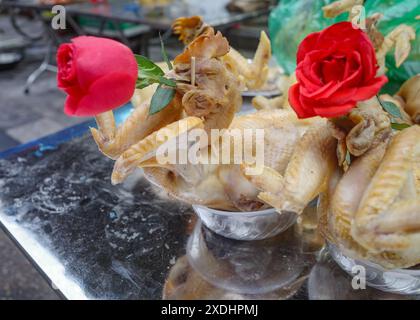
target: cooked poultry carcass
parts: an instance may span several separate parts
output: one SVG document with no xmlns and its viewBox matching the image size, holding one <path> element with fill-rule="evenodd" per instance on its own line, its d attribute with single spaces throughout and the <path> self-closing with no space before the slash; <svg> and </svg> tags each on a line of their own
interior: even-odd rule
<svg viewBox="0 0 420 320">
<path fill-rule="evenodd" d="M 212 129 L 220 129 L 227 128 L 233 119 L 234 115 L 240 108 L 242 104 L 242 99 L 239 88 L 240 84 L 235 74 L 231 72 L 224 62 L 218 58 L 225 56 L 229 51 L 229 44 L 219 31 L 214 35 L 214 30 L 210 28 L 207 33 L 200 36 L 190 43 L 183 53 L 177 56 L 174 61 L 174 69 L 167 75 L 178 81 L 177 86 L 177 90 L 182 96 L 182 103 L 185 113 L 189 116 L 203 117 L 205 129 L 209 132 Z"/>
<path fill-rule="evenodd" d="M 255 113 L 248 114 L 235 117 L 229 129 L 242 131 L 246 129 L 264 129 L 264 165 L 268 166 L 281 173 L 285 170 L 296 144 L 308 129 L 313 125 L 325 122 L 324 120 L 319 118 L 305 119 L 298 119 L 295 113 L 290 110 L 262 110 Z"/>
<path fill-rule="evenodd" d="M 418 74 L 409 79 L 403 84 L 398 92 L 395 97 L 401 99 L 404 110 L 409 114 L 411 118 L 414 123 L 420 124 L 420 75 Z"/>
<path fill-rule="evenodd" d="M 144 168 L 145 177 L 174 197 L 188 203 L 205 205 L 213 208 L 233 211 L 240 210 L 247 211 L 260 209 L 270 203 L 261 198 L 259 189 L 254 184 L 255 180 L 241 171 L 240 164 L 235 163 L 233 155 L 227 159 L 232 163 L 216 164 L 199 163 L 195 164 L 159 164 L 156 158 L 157 151 L 163 144 L 185 132 L 171 131 L 165 135 L 165 139 L 157 139 L 158 133 L 153 134 L 125 152 L 121 156 L 116 162 L 112 176 L 114 184 L 123 181 L 136 167 Z M 290 166 L 289 172 L 296 172 L 296 180 L 302 177 L 298 173 L 303 170 L 308 170 L 310 176 L 319 167 L 310 163 L 312 154 L 303 152 L 310 142 L 306 136 L 305 132 L 315 126 L 321 128 L 320 123 L 326 124 L 324 120 L 318 119 L 299 120 L 292 111 L 276 110 L 274 111 L 262 111 L 255 113 L 236 117 L 225 134 L 242 134 L 245 129 L 264 129 L 264 165 L 271 168 L 277 174 L 281 174 Z M 303 196 L 305 201 L 309 202 L 315 195 L 312 188 L 302 189 L 297 197 Z M 192 121 L 191 128 L 202 126 L 198 118 L 187 118 L 179 121 Z M 324 183 L 325 175 L 325 170 L 317 175 L 323 179 L 318 184 Z M 205 155 L 209 154 L 205 143 L 202 150 Z M 178 126 L 174 123 L 169 126 L 177 131 Z M 257 140 L 253 139 L 253 149 L 257 148 Z M 301 140 L 309 141 L 299 147 Z M 294 152 L 297 146 L 302 152 Z M 289 164 L 293 157 L 294 165 Z M 228 143 L 235 143 L 232 138 Z M 215 146 L 209 145 L 210 150 Z M 303 203 L 303 208 L 308 203 Z M 308 196 L 305 192 L 311 192 Z M 300 179 L 300 184 L 304 183 Z M 295 184 L 299 189 L 299 184 Z"/>
<path fill-rule="evenodd" d="M 327 129 L 327 125 L 326 121 L 321 120 L 313 123 L 304 134 L 297 142 L 290 159 L 286 166 L 283 174 L 278 171 L 266 166 L 261 175 L 248 176 L 251 182 L 261 191 L 258 196 L 262 200 L 272 206 L 280 213 L 286 211 L 300 214 L 310 201 L 311 201 L 322 192 L 326 190 L 327 183 L 330 177 L 337 167 L 337 161 L 335 153 L 337 141 Z"/>
<path fill-rule="evenodd" d="M 304 136 L 306 131 L 323 121 L 317 118 L 313 119 L 298 120 L 294 112 L 287 110 L 263 110 L 255 113 L 236 117 L 229 129 L 226 133 L 235 132 L 239 129 L 241 133 L 248 128 L 253 130 L 264 129 L 264 147 L 263 152 L 264 158 L 264 162 L 260 164 L 279 175 L 283 174 L 289 165 L 297 145 Z M 222 166 L 219 172 L 219 178 L 224 185 L 226 194 L 236 207 L 242 210 L 256 210 L 264 205 L 262 204 L 273 205 L 260 197 L 261 187 L 258 180 L 264 178 L 264 171 L 260 172 L 247 172 L 247 169 L 252 169 L 253 165 L 249 165 L 245 158 L 244 160 L 240 165 L 237 161 L 234 165 L 226 166 Z M 258 153 L 256 139 L 253 139 L 253 147 L 252 154 Z M 299 157 L 293 161 L 300 161 Z M 300 169 L 307 170 L 306 166 Z M 235 150 L 232 146 L 231 150 Z"/>
<path fill-rule="evenodd" d="M 365 250 L 353 240 L 350 233 L 352 220 L 357 209 L 360 201 L 368 185 L 376 171 L 382 159 L 385 152 L 388 140 L 384 139 L 381 143 L 353 161 L 348 169 L 342 177 L 338 176 L 336 183 L 330 187 L 329 196 L 329 208 L 324 208 L 325 212 L 330 210 L 330 217 L 327 218 L 328 229 L 333 234 L 331 235 L 325 230 L 326 238 L 331 241 L 335 241 L 332 239 L 337 239 L 338 244 L 345 253 L 347 248 L 351 248 L 358 253 L 365 253 Z"/>
<path fill-rule="evenodd" d="M 260 37 L 260 41 L 253 59 L 251 63 L 232 47 L 226 55 L 221 58 L 227 66 L 228 65 L 229 69 L 237 74 L 238 78 L 242 80 L 247 88 L 252 90 L 261 88 L 266 82 L 268 77 L 269 71 L 268 63 L 271 57 L 271 44 L 269 39 L 264 31 L 262 31 Z M 196 38 L 209 33 L 212 32 L 212 28 L 203 22 L 200 16 L 193 16 L 191 17 L 183 17 L 176 19 L 172 27 L 175 34 L 179 35 L 179 39 L 185 44 L 187 45 Z"/>
<path fill-rule="evenodd" d="M 364 258 L 377 263 L 386 268 L 404 268 L 413 266 L 420 263 L 420 182 L 420 127 L 415 125 L 395 134 L 388 143 L 389 138 L 385 137 L 379 144 L 354 161 L 338 183 L 331 200 L 329 215 L 329 229 L 331 233 L 331 238 L 339 246 L 342 251 L 356 258 Z"/>
</svg>

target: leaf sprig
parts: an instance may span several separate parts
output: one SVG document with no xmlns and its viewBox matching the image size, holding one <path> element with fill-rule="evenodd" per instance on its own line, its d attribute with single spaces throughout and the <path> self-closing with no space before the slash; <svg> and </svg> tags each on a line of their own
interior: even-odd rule
<svg viewBox="0 0 420 320">
<path fill-rule="evenodd" d="M 168 67 L 169 70 L 172 70 L 173 68 L 172 64 L 168 58 L 168 56 L 164 46 L 164 43 L 160 33 L 159 32 L 159 36 L 161 47 L 161 54 Z"/>
<path fill-rule="evenodd" d="M 159 66 L 149 59 L 141 55 L 134 55 L 138 65 L 138 78 L 136 82 L 136 89 L 142 89 L 156 83 L 159 84 L 152 98 L 149 110 L 149 114 L 152 115 L 157 113 L 169 105 L 175 95 L 176 87 L 176 81 L 165 77 L 165 73 Z M 162 56 L 167 65 L 170 70 L 173 68 L 171 63 L 168 57 L 161 37 L 160 36 L 161 46 L 161 50 Z"/>
<path fill-rule="evenodd" d="M 391 121 L 391 125 L 392 129 L 397 130 L 402 130 L 407 128 L 411 126 L 407 123 L 403 123 L 393 122 L 397 119 L 403 119 L 403 117 L 400 110 L 397 105 L 390 101 L 384 101 L 380 99 L 378 95 L 376 96 L 377 98 L 379 103 L 384 110 L 390 114 L 392 119 Z"/>
</svg>

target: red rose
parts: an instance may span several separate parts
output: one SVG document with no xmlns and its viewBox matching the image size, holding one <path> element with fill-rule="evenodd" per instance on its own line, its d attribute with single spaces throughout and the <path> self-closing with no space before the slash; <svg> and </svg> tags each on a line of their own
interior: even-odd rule
<svg viewBox="0 0 420 320">
<path fill-rule="evenodd" d="M 296 76 L 298 83 L 289 88 L 289 101 L 299 118 L 305 118 L 314 116 L 335 117 L 347 114 L 359 101 L 366 100 L 374 96 L 387 81 L 386 76 L 375 77 L 378 68 L 374 49 L 369 37 L 361 30 L 354 28 L 350 22 L 343 22 L 332 25 L 320 32 L 309 34 L 298 46 Z"/>
<path fill-rule="evenodd" d="M 58 87 L 65 91 L 68 95 L 65 104 L 64 110 L 66 114 L 78 116 L 93 116 L 103 112 L 111 110 L 129 101 L 134 92 L 138 71 L 136 60 L 131 50 L 124 45 L 116 41 L 109 39 L 87 36 L 73 38 L 71 43 L 62 44 L 59 48 L 57 54 L 58 76 L 57 74 Z"/>
</svg>

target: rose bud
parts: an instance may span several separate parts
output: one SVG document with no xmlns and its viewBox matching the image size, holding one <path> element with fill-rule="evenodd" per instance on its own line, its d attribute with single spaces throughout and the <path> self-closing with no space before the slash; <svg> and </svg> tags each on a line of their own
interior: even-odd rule
<svg viewBox="0 0 420 320">
<path fill-rule="evenodd" d="M 58 72 L 57 77 L 58 87 L 68 94 L 65 104 L 64 112 L 68 115 L 77 116 L 93 116 L 111 110 L 124 104 L 129 101 L 134 92 L 138 73 L 138 67 L 134 56 L 131 50 L 126 46 L 114 40 L 103 38 L 87 36 L 81 36 L 72 39 L 72 42 L 63 44 L 58 48 L 57 57 Z"/>
<path fill-rule="evenodd" d="M 368 36 L 361 30 L 355 27 L 349 22 L 342 22 L 333 25 L 319 32 L 309 34 L 298 46 L 296 77 L 298 82 L 289 89 L 289 101 L 299 118 L 318 116 L 330 118 L 345 115 L 360 101 L 366 100 L 377 94 L 381 88 L 387 81 L 386 76 L 376 77 L 378 67 L 374 48 Z"/>
</svg>

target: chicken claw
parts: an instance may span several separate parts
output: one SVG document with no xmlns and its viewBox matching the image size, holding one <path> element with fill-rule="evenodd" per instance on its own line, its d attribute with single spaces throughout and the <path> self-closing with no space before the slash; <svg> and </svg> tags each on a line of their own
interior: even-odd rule
<svg viewBox="0 0 420 320">
<path fill-rule="evenodd" d="M 252 62 L 250 62 L 237 51 L 232 48 L 227 55 L 223 57 L 224 61 L 242 77 L 243 77 L 246 87 L 251 90 L 259 89 L 267 82 L 269 71 L 268 63 L 271 58 L 271 44 L 269 39 L 265 32 L 261 31 L 259 43 Z"/>
<path fill-rule="evenodd" d="M 113 112 L 111 111 L 100 114 L 95 117 L 99 128 L 91 128 L 91 133 L 101 152 L 112 159 L 116 159 L 133 144 L 155 131 L 171 123 L 180 119 L 182 111 L 181 97 L 177 94 L 170 104 L 160 112 L 153 115 L 149 115 L 149 110 L 150 104 L 146 102 L 142 104 L 134 110 L 120 127 L 116 128 Z"/>
<path fill-rule="evenodd" d="M 376 54 L 379 66 L 378 75 L 381 75 L 385 73 L 385 57 L 388 52 L 395 46 L 395 59 L 396 67 L 398 67 L 405 61 L 409 54 L 411 50 L 411 46 L 410 41 L 414 40 L 416 36 L 413 28 L 404 24 L 398 26 L 388 34 L 385 37 L 381 47 L 378 50 Z"/>
<path fill-rule="evenodd" d="M 220 54 L 224 63 L 232 72 L 236 73 L 239 79 L 244 82 L 247 88 L 252 90 L 261 88 L 267 81 L 269 71 L 268 64 L 271 57 L 271 42 L 266 34 L 263 30 L 260 35 L 259 44 L 253 59 L 251 63 L 237 51 L 233 48 L 227 49 L 226 54 Z M 172 27 L 174 33 L 179 35 L 179 39 L 186 45 L 190 47 L 190 53 L 178 58 L 178 62 L 188 63 L 188 56 L 197 56 L 194 47 L 204 47 L 200 42 L 205 41 L 205 36 L 211 36 L 214 31 L 209 25 L 205 24 L 199 16 L 193 16 L 191 17 L 183 17 L 176 19 Z M 198 39 L 200 39 L 196 45 L 190 46 Z M 211 49 L 206 49 L 206 52 L 211 52 Z"/>
<path fill-rule="evenodd" d="M 276 97 L 270 99 L 263 96 L 257 96 L 252 99 L 252 104 L 256 110 L 268 110 L 281 109 L 283 106 L 284 100 L 284 96 L 280 96 Z"/>
<path fill-rule="evenodd" d="M 352 13 L 352 8 L 355 6 L 359 5 L 363 5 L 364 0 L 340 0 L 332 3 L 323 7 L 322 9 L 324 13 L 324 17 L 329 18 L 333 18 L 341 14 L 341 13 L 348 12 Z"/>
<path fill-rule="evenodd" d="M 187 45 L 204 32 L 209 26 L 203 23 L 202 18 L 198 16 L 194 16 L 190 17 L 181 17 L 175 20 L 172 25 L 172 29 L 174 34 L 179 36 L 179 40 L 183 42 L 186 46 Z"/>
<path fill-rule="evenodd" d="M 113 184 L 117 184 L 122 182 L 136 167 L 139 167 L 151 165 L 151 163 L 155 166 L 159 166 L 158 162 L 155 160 L 157 148 L 167 142 L 193 129 L 202 127 L 202 120 L 195 117 L 189 117 L 178 121 L 174 122 L 159 130 L 154 132 L 148 136 L 132 146 L 123 153 L 120 156 L 115 163 L 111 179 Z"/>
</svg>

